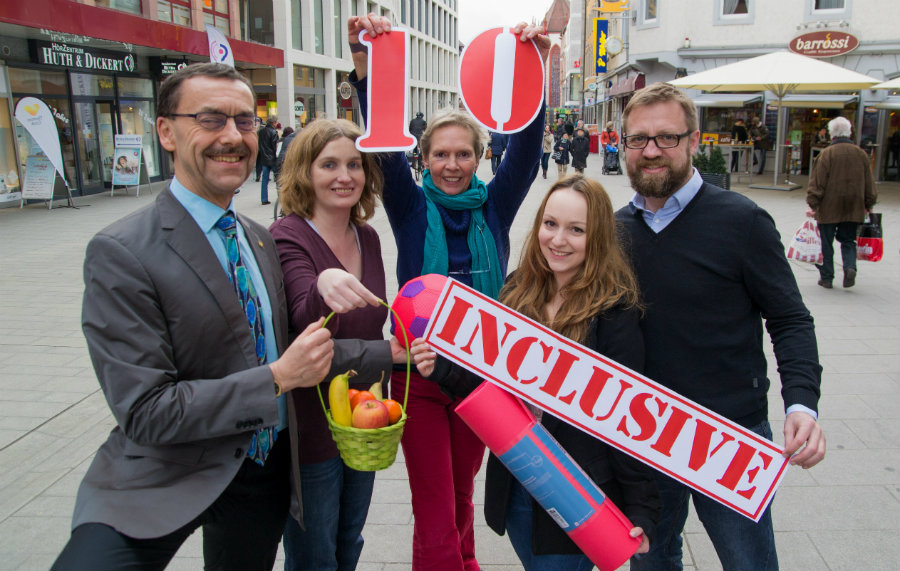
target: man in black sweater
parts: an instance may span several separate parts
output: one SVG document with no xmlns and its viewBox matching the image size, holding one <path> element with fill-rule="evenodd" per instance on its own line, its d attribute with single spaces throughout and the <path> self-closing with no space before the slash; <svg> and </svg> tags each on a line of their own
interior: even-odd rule
<svg viewBox="0 0 900 571">
<path fill-rule="evenodd" d="M 624 111 L 623 124 L 626 168 L 636 194 L 631 203 L 616 214 L 639 281 L 646 310 L 642 325 L 647 349 L 645 375 L 770 440 L 767 365 L 763 348 L 763 317 L 774 346 L 786 412 L 784 427 L 785 456 L 793 456 L 791 463 L 808 469 L 823 459 L 826 439 L 816 419 L 821 376 L 812 317 L 803 303 L 772 216 L 745 197 L 705 183 L 690 163 L 699 143 L 697 115 L 693 102 L 674 87 L 659 82 L 636 93 Z M 655 543 L 647 554 L 632 563 L 632 570 L 682 569 L 682 533 L 691 499 L 725 569 L 778 569 L 770 507 L 757 523 L 660 473 L 658 479 L 664 505 Z"/>
</svg>

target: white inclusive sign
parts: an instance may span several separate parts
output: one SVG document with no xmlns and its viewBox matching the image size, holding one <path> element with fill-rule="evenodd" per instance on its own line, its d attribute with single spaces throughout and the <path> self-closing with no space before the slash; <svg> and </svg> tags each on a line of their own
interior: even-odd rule
<svg viewBox="0 0 900 571">
<path fill-rule="evenodd" d="M 781 447 L 641 375 L 578 344 L 458 282 L 449 278 L 430 320 L 424 338 L 437 352 L 497 385 L 695 489 L 752 520 L 758 521 L 784 476 L 789 463 Z"/>
</svg>

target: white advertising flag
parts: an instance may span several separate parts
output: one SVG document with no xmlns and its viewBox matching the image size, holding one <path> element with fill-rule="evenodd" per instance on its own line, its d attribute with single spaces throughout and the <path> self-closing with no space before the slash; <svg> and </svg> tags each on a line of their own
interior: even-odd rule
<svg viewBox="0 0 900 571">
<path fill-rule="evenodd" d="M 59 138 L 55 120 L 51 111 L 45 103 L 39 99 L 32 97 L 24 97 L 17 103 L 15 111 L 15 117 L 26 129 L 50 161 L 65 182 L 66 181 Z"/>
<path fill-rule="evenodd" d="M 213 63 L 222 63 L 234 67 L 234 61 L 232 49 L 225 36 L 218 29 L 211 25 L 207 24 L 206 29 L 208 37 L 210 60 Z"/>
</svg>

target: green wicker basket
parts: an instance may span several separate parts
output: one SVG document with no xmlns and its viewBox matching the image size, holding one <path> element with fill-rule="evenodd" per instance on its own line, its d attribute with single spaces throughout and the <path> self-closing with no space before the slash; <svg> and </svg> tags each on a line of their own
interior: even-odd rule
<svg viewBox="0 0 900 571">
<path fill-rule="evenodd" d="M 407 347 L 406 384 L 401 417 L 396 423 L 385 427 L 372 429 L 362 429 L 339 424 L 334 421 L 330 412 L 325 405 L 320 383 L 317 389 L 329 428 L 343 461 L 348 467 L 360 471 L 376 471 L 385 469 L 393 464 L 407 418 L 406 411 L 410 381 L 411 357 Z M 380 302 L 393 313 L 399 323 L 399 317 L 386 303 Z M 407 345 L 409 345 L 404 327 L 400 327 Z M 324 327 L 334 312 L 325 319 Z"/>
</svg>

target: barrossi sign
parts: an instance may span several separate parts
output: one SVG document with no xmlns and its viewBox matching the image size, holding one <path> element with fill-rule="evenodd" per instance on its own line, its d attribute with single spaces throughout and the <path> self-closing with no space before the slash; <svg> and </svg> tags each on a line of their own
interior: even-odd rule
<svg viewBox="0 0 900 571">
<path fill-rule="evenodd" d="M 424 339 L 439 353 L 518 396 L 716 500 L 756 522 L 760 518 L 789 466 L 781 447 L 641 375 L 558 334 L 466 286 L 449 278 L 430 320 Z"/>
<path fill-rule="evenodd" d="M 830 31 L 818 31 L 804 34 L 792 39 L 789 45 L 790 50 L 801 55 L 820 58 L 829 57 L 845 54 L 855 49 L 859 44 L 858 38 L 846 32 Z"/>
<path fill-rule="evenodd" d="M 33 41 L 35 58 L 38 63 L 71 68 L 78 70 L 90 70 L 120 72 L 135 72 L 135 60 L 133 54 L 99 50 L 94 50 L 81 46 L 75 46 L 58 42 Z"/>
</svg>

